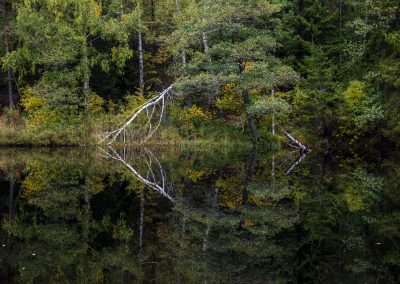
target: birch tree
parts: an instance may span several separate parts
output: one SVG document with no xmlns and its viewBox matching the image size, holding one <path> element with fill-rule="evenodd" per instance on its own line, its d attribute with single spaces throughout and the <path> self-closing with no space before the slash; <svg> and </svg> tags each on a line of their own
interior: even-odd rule
<svg viewBox="0 0 400 284">
<path fill-rule="evenodd" d="M 121 71 L 125 66 L 125 61 L 133 56 L 133 51 L 128 47 L 129 34 L 137 25 L 137 12 L 132 3 L 127 2 L 126 6 L 120 6 L 121 2 L 116 0 L 106 2 L 94 0 L 84 0 L 80 1 L 72 0 L 61 1 L 41 0 L 36 1 L 28 0 L 18 6 L 15 27 L 17 35 L 20 41 L 20 47 L 5 57 L 6 66 L 14 68 L 20 79 L 32 74 L 39 79 L 27 89 L 28 93 L 36 97 L 42 102 L 43 107 L 49 110 L 60 110 L 65 113 L 78 112 L 83 109 L 87 110 L 90 97 L 92 93 L 90 89 L 90 81 L 93 67 L 100 66 L 106 73 L 110 68 L 110 64 L 115 64 Z M 97 41 L 112 43 L 110 49 L 105 53 L 95 46 Z M 30 99 L 26 98 L 25 102 Z"/>
<path fill-rule="evenodd" d="M 143 97 L 144 95 L 144 87 L 145 89 L 144 82 L 144 69 L 143 50 L 143 45 L 142 30 L 141 11 L 140 0 L 136 0 L 137 9 L 138 29 L 138 43 L 139 63 L 139 83 L 140 93 Z"/>
</svg>

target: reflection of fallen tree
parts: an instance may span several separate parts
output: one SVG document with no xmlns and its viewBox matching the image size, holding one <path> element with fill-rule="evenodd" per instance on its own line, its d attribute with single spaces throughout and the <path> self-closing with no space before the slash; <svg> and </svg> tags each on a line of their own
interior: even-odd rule
<svg viewBox="0 0 400 284">
<path fill-rule="evenodd" d="M 272 157 L 272 168 L 271 172 L 273 177 L 275 174 L 275 164 L 277 159 L 280 160 L 281 157 L 283 161 L 278 163 L 278 168 L 281 169 L 288 168 L 286 169 L 288 170 L 284 171 L 286 175 L 288 175 L 293 172 L 293 171 L 307 156 L 309 152 L 308 151 L 304 152 L 301 152 L 300 155 L 293 156 L 294 153 L 298 153 L 298 150 L 287 152 L 286 151 L 282 151 L 283 155 L 279 155 L 278 159 L 274 154 Z"/>
<path fill-rule="evenodd" d="M 292 165 L 286 172 L 286 175 L 290 174 L 296 166 L 300 164 L 304 159 L 307 155 L 307 152 L 304 152 Z"/>
<path fill-rule="evenodd" d="M 101 156 L 108 159 L 112 159 L 120 162 L 129 169 L 130 172 L 133 173 L 136 178 L 144 184 L 160 193 L 165 197 L 174 202 L 172 195 L 167 188 L 166 183 L 166 177 L 165 172 L 160 162 L 154 154 L 149 150 L 145 148 L 137 148 L 134 155 L 127 154 L 126 148 L 122 148 L 122 153 L 118 153 L 116 150 L 109 146 L 108 151 L 100 147 L 102 152 Z M 141 163 L 138 165 L 147 167 L 146 176 L 140 173 L 139 167 L 135 168 L 133 165 L 135 164 L 134 161 L 135 158 L 139 159 Z"/>
</svg>

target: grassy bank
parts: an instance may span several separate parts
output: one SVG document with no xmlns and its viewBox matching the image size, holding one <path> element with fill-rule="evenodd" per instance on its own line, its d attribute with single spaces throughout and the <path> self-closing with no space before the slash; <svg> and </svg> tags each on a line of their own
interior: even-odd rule
<svg viewBox="0 0 400 284">
<path fill-rule="evenodd" d="M 15 146 L 26 147 L 49 146 L 53 147 L 64 146 L 91 146 L 95 145 L 102 140 L 102 134 L 105 129 L 111 129 L 117 125 L 116 117 L 111 115 L 95 116 L 90 118 L 80 117 L 71 118 L 44 125 L 39 124 L 32 127 L 27 119 L 15 110 L 0 116 L 0 146 Z M 250 138 L 249 133 L 242 129 L 228 124 L 222 120 L 214 120 L 206 123 L 200 123 L 196 124 L 192 123 L 184 125 L 171 121 L 166 121 L 145 144 L 148 146 L 172 146 L 184 149 L 208 150 L 213 148 L 240 149 L 251 149 L 254 145 Z M 273 137 L 269 131 L 263 131 L 262 128 L 259 132 L 259 140 L 257 144 L 260 148 L 275 150 L 280 148 L 280 144 L 279 137 Z M 118 140 L 113 144 L 116 146 L 125 146 L 129 145 L 134 146 L 143 145 L 136 141 L 132 141 L 123 144 Z M 127 136 L 135 136 L 129 134 L 129 130 L 127 130 Z"/>
<path fill-rule="evenodd" d="M 43 129 L 39 130 L 35 129 L 30 129 L 23 126 L 9 125 L 0 124 L 0 146 L 77 146 L 93 144 L 95 141 L 94 137 L 82 127 L 83 128 L 47 129 Z"/>
<path fill-rule="evenodd" d="M 44 129 L 31 129 L 22 124 L 9 124 L 0 119 L 0 146 L 25 146 L 29 147 L 42 146 L 85 146 L 96 145 L 100 139 L 99 130 L 94 128 L 87 124 L 83 124 L 65 127 L 51 127 Z M 150 146 L 158 145 L 162 146 L 173 145 L 182 148 L 189 148 L 208 149 L 216 147 L 225 147 L 230 148 L 234 147 L 243 148 L 252 148 L 252 143 L 246 136 L 239 132 L 236 133 L 228 128 L 224 129 L 220 127 L 203 127 L 188 135 L 182 135 L 177 128 L 168 125 L 159 129 L 150 140 L 145 143 Z M 128 145 L 136 146 L 140 144 L 133 141 Z M 117 140 L 114 145 L 122 145 Z"/>
</svg>

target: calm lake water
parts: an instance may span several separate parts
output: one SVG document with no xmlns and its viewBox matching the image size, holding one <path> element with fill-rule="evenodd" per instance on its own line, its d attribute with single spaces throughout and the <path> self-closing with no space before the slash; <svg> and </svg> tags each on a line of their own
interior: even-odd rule
<svg viewBox="0 0 400 284">
<path fill-rule="evenodd" d="M 0 198 L 1 221 L 0 239 L 1 283 L 305 283 L 398 283 L 400 279 L 400 174 L 399 158 L 391 154 L 388 159 L 363 158 L 340 159 L 329 154 L 312 152 L 307 157 L 299 157 L 297 152 L 258 153 L 249 151 L 195 151 L 159 148 L 131 148 L 125 149 L 94 148 L 90 149 L 0 149 Z"/>
</svg>

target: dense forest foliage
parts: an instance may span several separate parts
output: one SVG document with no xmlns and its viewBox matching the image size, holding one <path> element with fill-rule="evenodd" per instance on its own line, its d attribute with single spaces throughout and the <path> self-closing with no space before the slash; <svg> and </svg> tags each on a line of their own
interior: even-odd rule
<svg viewBox="0 0 400 284">
<path fill-rule="evenodd" d="M 275 131 L 283 127 L 304 143 L 326 148 L 351 151 L 371 146 L 398 145 L 400 105 L 398 76 L 400 69 L 400 8 L 396 0 L 197 0 L 3 0 L 1 8 L 2 43 L 0 88 L 2 112 L 0 138 L 2 144 L 77 144 L 94 143 L 101 132 L 122 121 L 139 105 L 172 83 L 176 97 L 169 103 L 167 115 L 158 141 L 205 140 L 251 140 L 255 142 L 271 141 Z"/>
</svg>

